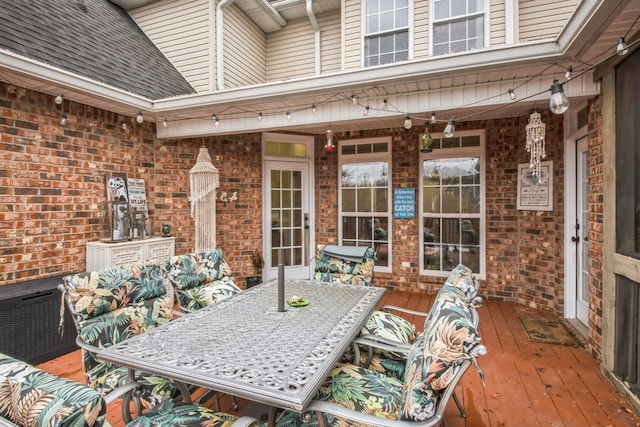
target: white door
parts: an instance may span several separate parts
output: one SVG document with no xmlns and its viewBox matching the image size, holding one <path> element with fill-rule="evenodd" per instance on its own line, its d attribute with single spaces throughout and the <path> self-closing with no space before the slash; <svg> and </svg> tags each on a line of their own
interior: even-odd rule
<svg viewBox="0 0 640 427">
<path fill-rule="evenodd" d="M 575 231 L 571 239 L 576 246 L 576 318 L 585 325 L 588 325 L 588 314 L 589 310 L 588 297 L 589 276 L 588 249 L 588 200 L 587 202 L 589 172 L 588 167 L 588 139 L 586 136 L 576 140 L 576 216 Z"/>
<path fill-rule="evenodd" d="M 312 192 L 309 173 L 310 165 L 307 161 L 286 161 L 266 160 L 265 165 L 265 190 L 264 194 L 265 204 L 265 270 L 266 280 L 277 278 L 278 264 L 283 263 L 286 278 L 294 278 L 307 279 L 311 278 L 311 270 L 313 221 L 311 209 L 311 196 Z M 278 258 L 282 253 L 282 261 Z"/>
</svg>

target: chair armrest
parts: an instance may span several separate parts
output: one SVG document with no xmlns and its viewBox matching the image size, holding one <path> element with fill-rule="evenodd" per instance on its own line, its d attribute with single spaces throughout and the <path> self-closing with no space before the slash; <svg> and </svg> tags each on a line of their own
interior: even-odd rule
<svg viewBox="0 0 640 427">
<path fill-rule="evenodd" d="M 385 419 L 362 413 L 348 409 L 340 405 L 333 403 L 324 401 L 314 400 L 307 407 L 301 417 L 305 417 L 305 413 L 315 411 L 320 418 L 322 413 L 326 413 L 357 422 L 361 425 L 367 425 L 381 427 L 416 427 L 437 425 L 437 421 L 442 418 L 438 414 L 424 421 L 405 421 L 390 419 Z M 325 423 L 318 423 L 321 426 Z"/>
<path fill-rule="evenodd" d="M 0 417 L 0 427 L 20 427 L 18 426 L 10 421 L 9 421 L 4 418 Z"/>
<path fill-rule="evenodd" d="M 254 418 L 246 416 L 240 416 L 232 425 L 232 427 L 243 427 L 258 426 L 259 422 Z"/>
<path fill-rule="evenodd" d="M 396 311 L 409 314 L 420 316 L 425 318 L 429 316 L 429 312 L 424 312 L 412 310 L 397 306 L 393 305 L 385 305 L 380 308 L 381 311 L 384 311 L 390 313 L 393 311 Z"/>
<path fill-rule="evenodd" d="M 103 397 L 106 404 L 108 405 L 117 399 L 143 385 L 141 382 L 133 381 L 114 389 Z"/>
<path fill-rule="evenodd" d="M 354 343 L 388 351 L 397 352 L 408 354 L 412 348 L 412 344 L 408 344 L 402 343 L 371 334 L 366 334 L 357 337 L 353 340 L 353 344 Z"/>
</svg>

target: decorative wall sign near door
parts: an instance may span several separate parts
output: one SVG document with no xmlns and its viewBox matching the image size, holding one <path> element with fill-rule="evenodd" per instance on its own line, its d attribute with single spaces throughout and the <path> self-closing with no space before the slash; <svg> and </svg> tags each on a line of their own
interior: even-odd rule
<svg viewBox="0 0 640 427">
<path fill-rule="evenodd" d="M 574 337 L 559 320 L 528 317 L 520 317 L 518 318 L 530 341 L 561 345 L 574 346 L 578 346 L 580 345 Z"/>
</svg>

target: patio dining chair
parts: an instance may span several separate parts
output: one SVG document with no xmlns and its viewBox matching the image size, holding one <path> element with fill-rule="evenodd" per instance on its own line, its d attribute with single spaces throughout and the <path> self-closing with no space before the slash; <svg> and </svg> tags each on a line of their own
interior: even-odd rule
<svg viewBox="0 0 640 427">
<path fill-rule="evenodd" d="M 219 248 L 196 253 L 179 255 L 169 258 L 163 266 L 164 271 L 175 292 L 176 299 L 181 312 L 192 312 L 241 292 L 243 292 L 236 284 L 232 276 L 231 268 L 223 256 L 223 251 Z"/>
<path fill-rule="evenodd" d="M 325 245 L 319 247 L 316 255 L 314 280 L 321 282 L 335 282 L 366 286 L 372 286 L 374 283 L 374 274 L 375 252 L 372 247 L 341 246 L 335 245 Z"/>
<path fill-rule="evenodd" d="M 104 396 L 94 389 L 75 381 L 52 374 L 13 357 L 0 353 L 0 427 L 93 427 L 110 426 L 105 418 L 107 406 L 121 396 L 132 393 L 140 384 L 133 381 L 115 389 Z M 258 426 L 258 420 L 248 417 L 240 417 L 226 413 L 213 411 L 201 406 L 170 401 L 164 402 L 129 422 L 126 427 L 185 427 L 241 427 Z"/>
<path fill-rule="evenodd" d="M 128 368 L 101 361 L 97 356 L 99 350 L 117 343 L 171 321 L 173 317 L 173 297 L 170 286 L 166 283 L 159 264 L 154 262 L 133 264 L 125 267 L 116 267 L 65 276 L 59 288 L 67 307 L 71 312 L 77 331 L 77 344 L 82 350 L 82 366 L 86 379 L 87 385 L 96 390 L 103 396 L 130 381 Z M 142 407 L 149 409 L 156 406 L 165 400 L 180 396 L 180 387 L 173 381 L 159 376 L 141 373 L 136 373 L 136 379 L 142 386 L 135 392 L 136 413 L 140 414 Z M 123 415 L 126 419 L 130 416 L 127 410 L 129 405 L 123 402 Z M 61 322 L 63 321 L 64 303 L 61 308 Z"/>
<path fill-rule="evenodd" d="M 362 425 L 398 427 L 428 427 L 443 423 L 446 406 L 459 381 L 470 366 L 475 365 L 481 373 L 476 358 L 487 353 L 473 324 L 478 317 L 473 306 L 461 306 L 445 299 L 439 301 L 436 312 L 428 326 L 414 341 L 409 352 L 403 377 L 399 378 L 352 364 L 339 364 L 325 381 L 316 397 L 307 407 L 302 415 L 288 410 L 278 421 L 278 427 L 296 427 L 308 425 L 329 426 L 349 426 Z"/>
</svg>

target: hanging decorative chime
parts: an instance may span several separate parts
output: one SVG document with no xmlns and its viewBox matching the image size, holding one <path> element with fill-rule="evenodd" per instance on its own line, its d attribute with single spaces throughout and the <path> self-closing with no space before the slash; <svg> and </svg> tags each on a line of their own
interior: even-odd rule
<svg viewBox="0 0 640 427">
<path fill-rule="evenodd" d="M 195 251 L 199 252 L 216 248 L 216 190 L 219 186 L 219 174 L 217 169 L 213 165 L 207 149 L 204 145 L 200 149 L 195 166 L 190 171 L 190 195 L 191 217 L 195 219 Z"/>
<path fill-rule="evenodd" d="M 537 178 L 540 183 L 542 179 L 541 174 L 541 161 L 546 158 L 545 143 L 545 125 L 541 120 L 541 116 L 539 112 L 533 112 L 530 116 L 528 124 L 526 126 L 526 151 L 530 153 L 530 168 L 533 176 Z"/>
</svg>

